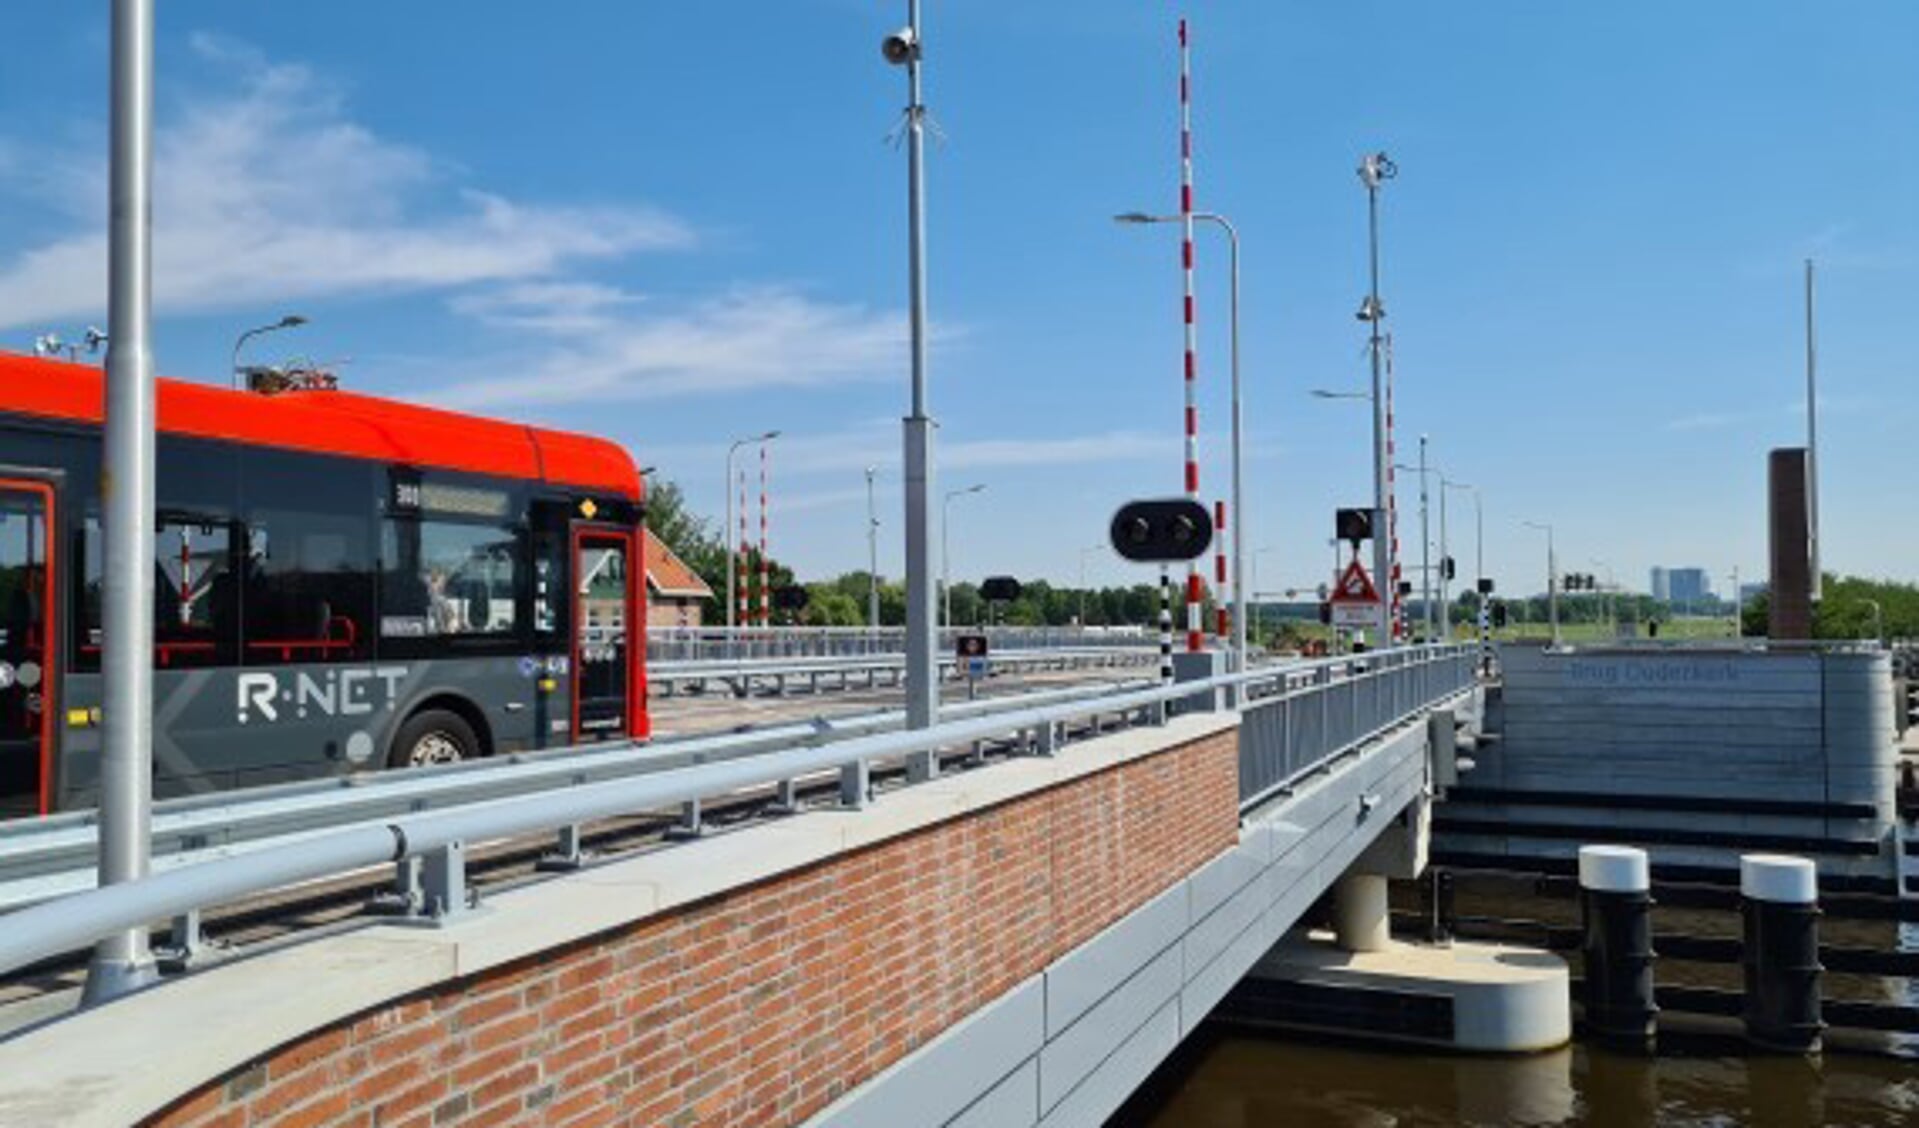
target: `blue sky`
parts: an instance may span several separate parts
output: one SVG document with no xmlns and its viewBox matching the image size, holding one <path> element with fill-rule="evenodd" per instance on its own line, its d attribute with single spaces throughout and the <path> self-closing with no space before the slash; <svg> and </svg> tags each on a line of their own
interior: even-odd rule
<svg viewBox="0 0 1919 1128">
<path fill-rule="evenodd" d="M 1521 518 L 1556 522 L 1563 568 L 1613 572 L 1640 587 L 1652 563 L 1762 572 L 1764 451 L 1802 437 L 1801 259 L 1821 260 L 1822 462 L 1827 566 L 1912 579 L 1919 523 L 1897 520 L 1918 413 L 1911 303 L 1919 277 L 1918 8 L 1899 2 L 1549 5 L 1509 0 L 1465 5 L 1193 4 L 1197 197 L 1242 229 L 1250 535 L 1262 588 L 1319 582 L 1328 568 L 1331 509 L 1367 498 L 1368 423 L 1361 404 L 1313 401 L 1306 390 L 1363 381 L 1364 195 L 1352 170 L 1362 152 L 1384 147 L 1402 167 L 1385 200 L 1386 305 L 1397 342 L 1403 453 L 1427 431 L 1435 464 L 1484 490 L 1487 568 L 1506 591 L 1541 587 L 1544 545 Z M 726 442 L 774 426 L 774 550 L 811 575 L 864 565 L 864 466 L 881 467 L 882 569 L 899 571 L 898 422 L 905 409 L 903 154 L 888 144 L 904 85 L 876 50 L 903 4 L 804 0 L 752 7 L 679 4 L 264 5 L 206 0 L 159 7 L 158 356 L 166 373 L 220 380 L 237 330 L 297 310 L 313 324 L 257 344 L 251 356 L 332 361 L 355 387 L 603 434 L 624 442 L 717 516 Z M 952 509 L 955 576 L 1007 571 L 1071 581 L 1119 500 L 1179 489 L 1179 286 L 1176 229 L 1115 227 L 1111 213 L 1176 204 L 1175 9 L 1153 4 L 927 2 L 928 100 L 945 140 L 929 152 L 933 410 L 941 422 L 941 488 L 988 484 Z M 0 80 L 0 344 L 21 349 L 47 329 L 70 335 L 104 316 L 105 7 L 22 5 Z M 1226 485 L 1225 248 L 1200 233 L 1202 486 L 1209 497 Z M 1472 571 L 1470 500 L 1456 493 L 1449 516 L 1462 574 Z M 1402 483 L 1402 541 L 1416 553 L 1416 492 Z M 1142 578 L 1095 552 L 1090 579 Z"/>
</svg>

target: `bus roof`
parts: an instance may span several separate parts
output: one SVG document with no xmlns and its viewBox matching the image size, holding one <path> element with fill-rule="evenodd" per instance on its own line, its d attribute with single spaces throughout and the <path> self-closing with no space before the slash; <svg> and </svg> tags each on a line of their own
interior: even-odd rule
<svg viewBox="0 0 1919 1128">
<path fill-rule="evenodd" d="M 156 381 L 159 428 L 165 433 L 525 479 L 639 500 L 639 475 L 632 457 L 620 445 L 594 437 L 515 424 L 344 391 L 298 391 L 267 395 L 163 378 Z M 0 352 L 0 412 L 99 425 L 103 418 L 104 377 L 101 368 Z"/>
</svg>

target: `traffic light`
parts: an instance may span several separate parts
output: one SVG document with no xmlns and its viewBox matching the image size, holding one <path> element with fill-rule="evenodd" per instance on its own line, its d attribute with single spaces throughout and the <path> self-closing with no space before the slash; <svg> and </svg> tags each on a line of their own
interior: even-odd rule
<svg viewBox="0 0 1919 1128">
<path fill-rule="evenodd" d="M 1337 538 L 1351 543 L 1356 546 L 1372 536 L 1372 515 L 1370 510 L 1359 508 L 1338 508 L 1336 512 L 1336 534 Z"/>
<path fill-rule="evenodd" d="M 1444 580 L 1450 581 L 1455 578 L 1456 574 L 1455 562 L 1453 558 L 1449 556 L 1444 556 L 1441 562 L 1441 574 Z"/>
<path fill-rule="evenodd" d="M 1022 590 L 1020 583 L 1016 578 L 1009 576 L 993 576 L 985 579 L 980 588 L 980 597 L 990 602 L 1012 602 L 1018 600 Z"/>
<path fill-rule="evenodd" d="M 1332 604 L 1328 601 L 1321 601 L 1318 606 L 1319 620 L 1323 625 L 1332 625 Z"/>
<path fill-rule="evenodd" d="M 1109 534 L 1114 551 L 1123 558 L 1134 562 L 1163 563 L 1190 561 L 1204 554 L 1211 542 L 1213 531 L 1212 519 L 1205 506 L 1199 502 L 1183 499 L 1133 501 L 1122 506 L 1112 519 Z"/>
<path fill-rule="evenodd" d="M 1496 628 L 1503 628 L 1507 626 L 1508 618 L 1507 604 L 1503 600 L 1493 602 L 1491 606 L 1492 618 L 1492 625 Z"/>
</svg>

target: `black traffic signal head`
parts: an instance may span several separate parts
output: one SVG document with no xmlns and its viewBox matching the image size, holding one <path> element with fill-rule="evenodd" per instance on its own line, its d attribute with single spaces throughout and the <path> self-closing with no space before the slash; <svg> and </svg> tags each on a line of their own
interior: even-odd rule
<svg viewBox="0 0 1919 1128">
<path fill-rule="evenodd" d="M 1492 626 L 1499 628 L 1503 628 L 1507 625 L 1508 617 L 1507 604 L 1503 601 L 1496 601 L 1491 605 L 1492 619 Z"/>
<path fill-rule="evenodd" d="M 1209 547 L 1213 532 L 1211 516 L 1204 505 L 1189 498 L 1132 501 L 1120 508 L 1112 519 L 1109 532 L 1113 549 L 1123 558 L 1135 562 L 1164 563 L 1188 561 L 1199 558 Z"/>
<path fill-rule="evenodd" d="M 1443 578 L 1450 581 L 1456 577 L 1456 571 L 1455 562 L 1453 558 L 1449 556 L 1442 557 L 1441 568 L 1441 573 Z"/>
<path fill-rule="evenodd" d="M 1402 599 L 1411 596 L 1413 589 L 1413 585 L 1411 581 L 1401 580 L 1398 585 L 1398 594 Z"/>
<path fill-rule="evenodd" d="M 1372 514 L 1370 510 L 1361 508 L 1338 508 L 1336 512 L 1336 537 L 1356 545 L 1372 536 Z"/>
<path fill-rule="evenodd" d="M 1012 602 L 1018 599 L 1022 590 L 1020 583 L 1016 578 L 1009 576 L 993 576 L 985 579 L 980 588 L 980 597 L 991 602 Z"/>
</svg>

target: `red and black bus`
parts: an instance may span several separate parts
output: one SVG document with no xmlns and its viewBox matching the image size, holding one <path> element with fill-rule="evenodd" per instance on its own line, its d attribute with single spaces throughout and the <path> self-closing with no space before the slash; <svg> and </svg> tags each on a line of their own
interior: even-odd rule
<svg viewBox="0 0 1919 1128">
<path fill-rule="evenodd" d="M 339 391 L 318 382 L 269 394 L 158 380 L 153 744 L 156 797 L 602 740 L 646 738 L 642 483 L 630 454 L 607 441 Z M 95 804 L 100 752 L 102 371 L 91 367 L 0 353 L 0 818 Z"/>
</svg>

